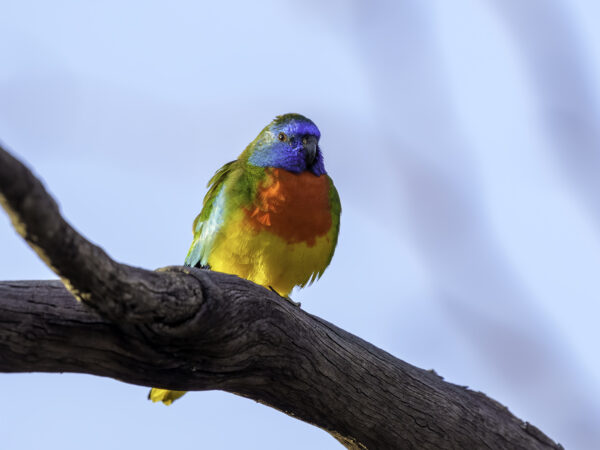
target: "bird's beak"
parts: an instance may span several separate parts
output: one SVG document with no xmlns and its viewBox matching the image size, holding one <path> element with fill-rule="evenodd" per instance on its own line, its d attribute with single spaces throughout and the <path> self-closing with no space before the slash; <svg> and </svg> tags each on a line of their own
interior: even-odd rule
<svg viewBox="0 0 600 450">
<path fill-rule="evenodd" d="M 315 159 L 317 151 L 317 138 L 314 136 L 305 136 L 302 140 L 303 145 L 303 149 L 305 156 L 305 160 L 308 167 L 312 165 Z"/>
</svg>

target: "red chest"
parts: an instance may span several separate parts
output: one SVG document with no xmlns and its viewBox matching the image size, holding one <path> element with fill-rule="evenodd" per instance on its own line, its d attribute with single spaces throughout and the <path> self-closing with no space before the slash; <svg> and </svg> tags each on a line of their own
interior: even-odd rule
<svg viewBox="0 0 600 450">
<path fill-rule="evenodd" d="M 332 223 L 329 200 L 329 191 L 330 187 L 327 175 L 316 176 L 309 172 L 296 174 L 280 169 L 268 169 L 266 179 L 260 184 L 254 204 L 246 210 L 248 219 L 251 225 L 258 230 L 267 230 L 281 237 L 290 243 L 305 242 L 310 246 L 314 245 L 316 238 L 325 234 L 330 230 Z"/>
</svg>

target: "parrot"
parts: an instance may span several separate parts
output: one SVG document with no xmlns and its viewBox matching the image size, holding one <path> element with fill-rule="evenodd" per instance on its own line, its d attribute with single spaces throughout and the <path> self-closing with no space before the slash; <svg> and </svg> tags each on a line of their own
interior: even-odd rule
<svg viewBox="0 0 600 450">
<path fill-rule="evenodd" d="M 319 145 L 320 131 L 311 120 L 299 114 L 289 113 L 275 117 L 242 152 L 237 159 L 222 166 L 210 180 L 201 211 L 193 223 L 193 240 L 185 260 L 184 266 L 203 268 L 236 275 L 272 290 L 290 302 L 289 295 L 294 287 L 305 287 L 320 278 L 332 259 L 337 243 L 340 225 L 341 207 L 340 198 L 331 178 L 325 170 L 323 155 Z M 153 387 L 147 397 L 154 402 L 161 401 L 168 406 L 186 392 Z"/>
</svg>

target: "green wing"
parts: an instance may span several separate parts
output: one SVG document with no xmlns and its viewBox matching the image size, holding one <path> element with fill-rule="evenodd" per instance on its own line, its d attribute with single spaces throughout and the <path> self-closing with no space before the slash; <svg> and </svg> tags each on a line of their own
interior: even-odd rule
<svg viewBox="0 0 600 450">
<path fill-rule="evenodd" d="M 332 241 L 331 252 L 328 260 L 327 265 L 329 265 L 334 253 L 337 243 L 339 233 L 341 212 L 341 204 L 339 195 L 337 190 L 331 178 L 328 176 L 330 184 L 329 197 L 332 219 Z"/>
<path fill-rule="evenodd" d="M 208 184 L 208 191 L 203 200 L 203 207 L 200 213 L 194 221 L 193 225 L 194 239 L 185 260 L 185 265 L 193 267 L 198 266 L 206 266 L 209 255 L 217 234 L 224 222 L 226 206 L 226 200 L 225 183 L 228 177 L 236 166 L 237 160 L 228 163 L 221 167 L 210 180 Z"/>
</svg>

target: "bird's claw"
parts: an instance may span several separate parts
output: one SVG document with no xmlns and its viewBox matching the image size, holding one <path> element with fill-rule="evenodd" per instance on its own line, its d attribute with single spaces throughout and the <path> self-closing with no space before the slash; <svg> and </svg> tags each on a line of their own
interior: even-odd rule
<svg viewBox="0 0 600 450">
<path fill-rule="evenodd" d="M 276 293 L 280 297 L 283 299 L 284 299 L 290 303 L 294 306 L 300 308 L 301 306 L 301 304 L 302 303 L 293 301 L 290 297 L 286 296 L 283 296 L 276 291 L 272 286 L 269 286 L 269 289 Z"/>
</svg>

